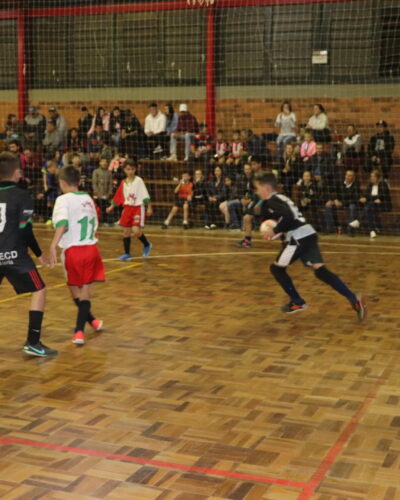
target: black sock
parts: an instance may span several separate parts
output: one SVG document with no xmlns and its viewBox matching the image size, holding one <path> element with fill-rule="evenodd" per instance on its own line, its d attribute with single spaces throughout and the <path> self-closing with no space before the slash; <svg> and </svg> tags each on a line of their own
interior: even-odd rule
<svg viewBox="0 0 400 500">
<path fill-rule="evenodd" d="M 130 254 L 130 251 L 131 237 L 124 237 L 123 240 L 124 250 L 126 254 Z"/>
<path fill-rule="evenodd" d="M 339 293 L 348 299 L 349 302 L 354 306 L 357 302 L 357 297 L 339 277 L 326 268 L 326 266 L 323 266 L 315 271 L 315 276 L 319 279 L 325 283 L 329 285 Z"/>
<path fill-rule="evenodd" d="M 149 245 L 149 243 L 145 235 L 143 233 L 138 239 L 142 242 L 145 247 Z"/>
<path fill-rule="evenodd" d="M 82 331 L 84 331 L 85 324 L 88 320 L 88 316 L 90 309 L 90 301 L 86 300 L 79 300 L 77 320 L 75 332 Z"/>
<path fill-rule="evenodd" d="M 250 236 L 245 236 L 245 240 L 250 241 L 252 240 L 252 237 Z"/>
<path fill-rule="evenodd" d="M 276 280 L 287 294 L 291 298 L 292 302 L 298 305 L 304 304 L 305 302 L 299 294 L 296 289 L 291 279 L 286 270 L 286 268 L 282 267 L 272 264 L 270 267 L 270 271 Z"/>
<path fill-rule="evenodd" d="M 27 342 L 31 345 L 37 345 L 40 340 L 42 322 L 44 313 L 41 311 L 29 310 L 29 322 Z"/>
<path fill-rule="evenodd" d="M 88 318 L 88 323 L 90 324 L 96 319 L 92 314 L 90 309 L 89 307 Z M 73 299 L 73 300 L 79 309 L 79 307 L 80 299 L 76 298 Z M 91 304 L 89 300 L 90 306 Z"/>
</svg>

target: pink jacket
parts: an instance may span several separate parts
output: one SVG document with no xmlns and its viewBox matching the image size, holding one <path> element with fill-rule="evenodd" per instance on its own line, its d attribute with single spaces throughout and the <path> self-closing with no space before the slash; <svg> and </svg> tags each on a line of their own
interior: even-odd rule
<svg viewBox="0 0 400 500">
<path fill-rule="evenodd" d="M 316 142 L 314 141 L 309 142 L 304 141 L 301 146 L 301 150 L 300 153 L 302 158 L 306 157 L 310 157 L 316 154 Z"/>
</svg>

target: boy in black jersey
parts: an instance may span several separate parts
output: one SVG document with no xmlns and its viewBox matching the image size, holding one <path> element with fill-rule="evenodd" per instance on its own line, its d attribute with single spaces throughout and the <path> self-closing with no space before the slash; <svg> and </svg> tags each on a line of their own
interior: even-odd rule
<svg viewBox="0 0 400 500">
<path fill-rule="evenodd" d="M 363 296 L 354 294 L 338 276 L 326 268 L 319 247 L 317 234 L 312 226 L 308 224 L 296 205 L 287 197 L 277 193 L 277 184 L 274 174 L 262 174 L 256 175 L 255 184 L 257 193 L 262 201 L 261 212 L 263 221 L 270 219 L 277 221 L 276 228 L 268 228 L 264 235 L 264 239 L 271 239 L 279 234 L 285 234 L 285 244 L 274 264 L 269 267 L 273 276 L 290 298 L 290 303 L 282 307 L 282 311 L 286 313 L 294 313 L 305 309 L 307 305 L 296 289 L 286 270 L 287 266 L 299 259 L 307 266 L 312 267 L 317 278 L 329 285 L 348 300 L 357 314 L 360 321 L 366 319 L 366 305 Z"/>
<path fill-rule="evenodd" d="M 44 282 L 39 274 L 33 261 L 28 252 L 28 247 L 45 266 L 46 262 L 32 230 L 32 223 L 33 203 L 28 193 L 16 186 L 20 176 L 19 160 L 9 153 L 0 153 L 0 284 L 5 277 L 14 288 L 17 294 L 32 293 L 31 306 L 29 313 L 29 325 L 27 339 L 23 349 L 23 353 L 34 356 L 45 357 L 58 354 L 56 351 L 42 344 L 40 339 L 46 291 Z"/>
</svg>

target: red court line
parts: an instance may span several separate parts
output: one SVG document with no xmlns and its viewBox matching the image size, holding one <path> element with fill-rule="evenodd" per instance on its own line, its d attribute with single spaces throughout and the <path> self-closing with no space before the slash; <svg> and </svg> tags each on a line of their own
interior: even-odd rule
<svg viewBox="0 0 400 500">
<path fill-rule="evenodd" d="M 307 483 L 265 476 L 208 468 L 176 463 L 143 458 L 134 456 L 115 454 L 87 449 L 53 444 L 9 437 L 0 437 L 0 445 L 16 445 L 29 446 L 72 453 L 89 456 L 95 456 L 112 460 L 148 465 L 164 468 L 180 470 L 188 472 L 194 472 L 203 474 L 263 483 L 283 485 L 295 488 L 302 489 L 306 487 Z"/>
<path fill-rule="evenodd" d="M 371 403 L 376 397 L 380 387 L 385 381 L 385 379 L 380 378 L 373 389 L 367 395 L 362 402 L 360 406 L 350 421 L 339 436 L 322 461 L 315 472 L 307 483 L 303 490 L 296 499 L 299 500 L 309 500 L 315 491 L 319 486 L 325 477 L 327 473 L 335 461 L 337 457 L 341 452 L 361 421 Z"/>
</svg>

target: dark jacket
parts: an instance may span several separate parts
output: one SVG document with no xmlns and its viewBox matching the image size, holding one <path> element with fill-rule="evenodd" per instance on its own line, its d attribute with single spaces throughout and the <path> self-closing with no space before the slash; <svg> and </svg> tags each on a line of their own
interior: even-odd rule
<svg viewBox="0 0 400 500">
<path fill-rule="evenodd" d="M 395 141 L 393 137 L 387 129 L 383 134 L 377 134 L 371 137 L 368 147 L 368 151 L 369 157 L 376 156 L 378 157 L 388 165 L 392 165 L 393 161 L 392 156 L 394 149 L 395 145 Z"/>
<path fill-rule="evenodd" d="M 343 181 L 338 187 L 338 194 L 337 198 L 341 201 L 344 207 L 349 207 L 350 204 L 358 204 L 360 199 L 361 195 L 360 187 L 358 181 L 354 181 L 348 188 Z"/>
<path fill-rule="evenodd" d="M 227 197 L 227 187 L 223 179 L 222 178 L 218 184 L 217 184 L 215 179 L 211 179 L 207 184 L 206 191 L 207 197 L 216 197 L 218 202 L 226 201 Z"/>
<path fill-rule="evenodd" d="M 85 143 L 87 140 L 88 133 L 91 127 L 93 119 L 93 116 L 89 113 L 86 117 L 78 119 L 78 127 L 80 140 Z"/>
<path fill-rule="evenodd" d="M 320 192 L 318 185 L 314 179 L 311 183 L 307 185 L 305 185 L 302 179 L 298 184 L 298 204 L 301 209 L 312 207 L 317 207 L 319 203 Z"/>
<path fill-rule="evenodd" d="M 204 203 L 205 201 L 206 187 L 206 181 L 202 180 L 197 182 L 193 182 L 193 189 L 192 200 L 196 203 Z"/>
<path fill-rule="evenodd" d="M 324 153 L 322 155 L 314 154 L 307 163 L 306 169 L 309 170 L 313 173 L 313 176 L 321 176 L 323 182 L 330 183 L 336 179 L 335 170 L 333 166 L 332 158 L 328 154 Z"/>
<path fill-rule="evenodd" d="M 373 202 L 377 199 L 381 199 L 381 204 L 375 204 L 379 211 L 392 211 L 392 203 L 391 196 L 388 184 L 384 181 L 380 181 L 378 185 L 378 195 L 372 195 L 372 189 L 373 185 L 370 183 L 367 188 L 364 194 L 368 202 Z"/>
<path fill-rule="evenodd" d="M 239 199 L 243 198 L 247 198 L 251 199 L 254 192 L 254 188 L 253 183 L 254 179 L 253 174 L 250 178 L 244 175 L 242 175 L 237 179 L 236 183 L 236 187 L 237 195 Z"/>
</svg>

